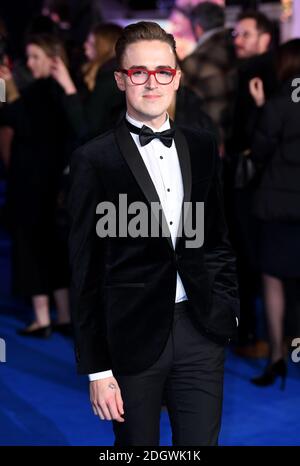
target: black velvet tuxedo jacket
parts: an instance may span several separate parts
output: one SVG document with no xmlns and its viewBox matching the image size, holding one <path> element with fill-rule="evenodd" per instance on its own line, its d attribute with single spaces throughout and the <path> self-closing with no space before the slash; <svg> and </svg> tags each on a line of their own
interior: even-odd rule
<svg viewBox="0 0 300 466">
<path fill-rule="evenodd" d="M 214 139 L 208 132 L 176 128 L 175 141 L 182 175 L 184 191 L 184 202 L 205 202 L 205 233 L 203 247 L 187 248 L 184 233 L 177 238 L 175 250 L 170 237 L 117 237 L 100 238 L 96 232 L 96 224 L 100 217 L 96 212 L 97 205 L 103 201 L 110 201 L 118 207 L 119 194 L 127 194 L 129 203 L 140 200 L 149 206 L 153 202 L 159 202 L 159 198 L 146 167 L 123 119 L 116 128 L 94 139 L 75 151 L 71 165 L 71 186 L 69 200 L 69 209 L 71 220 L 69 248 L 72 273 L 71 294 L 71 305 L 75 336 L 75 349 L 78 373 L 85 374 L 112 369 L 115 374 L 126 375 L 138 373 L 150 367 L 159 357 L 167 340 L 172 325 L 176 287 L 176 275 L 178 270 L 187 295 L 190 315 L 201 332 L 223 344 L 229 341 L 236 333 L 236 318 L 239 314 L 239 304 L 234 255 L 228 240 L 222 201 L 222 193 L 219 175 L 219 160 Z"/>
</svg>

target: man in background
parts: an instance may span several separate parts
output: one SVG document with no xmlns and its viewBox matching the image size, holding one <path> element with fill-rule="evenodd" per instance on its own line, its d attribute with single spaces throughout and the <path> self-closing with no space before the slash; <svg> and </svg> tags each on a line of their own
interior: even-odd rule
<svg viewBox="0 0 300 466">
<path fill-rule="evenodd" d="M 212 119 L 219 129 L 219 135 L 222 142 L 226 142 L 230 135 L 234 106 L 234 97 L 236 89 L 235 54 L 231 33 L 229 29 L 225 28 L 225 12 L 224 8 L 216 4 L 209 2 L 203 2 L 196 6 L 191 12 L 190 16 L 197 43 L 196 49 L 181 64 L 184 75 L 184 82 L 191 89 L 203 100 L 203 109 Z"/>
</svg>

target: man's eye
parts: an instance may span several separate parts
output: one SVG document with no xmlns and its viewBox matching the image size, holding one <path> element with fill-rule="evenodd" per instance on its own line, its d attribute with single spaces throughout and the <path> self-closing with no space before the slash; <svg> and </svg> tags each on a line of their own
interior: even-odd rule
<svg viewBox="0 0 300 466">
<path fill-rule="evenodd" d="M 138 77 L 145 76 L 147 73 L 145 71 L 139 70 L 137 70 L 133 72 L 133 76 Z"/>
<path fill-rule="evenodd" d="M 170 77 L 172 74 L 170 71 L 166 70 L 162 70 L 157 73 L 161 76 Z"/>
</svg>

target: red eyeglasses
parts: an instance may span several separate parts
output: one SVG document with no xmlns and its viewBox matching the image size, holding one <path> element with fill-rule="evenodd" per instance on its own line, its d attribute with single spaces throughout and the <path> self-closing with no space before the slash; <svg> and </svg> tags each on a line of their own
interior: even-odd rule
<svg viewBox="0 0 300 466">
<path fill-rule="evenodd" d="M 176 74 L 177 70 L 172 68 L 161 68 L 157 70 L 149 70 L 142 68 L 132 68 L 127 70 L 122 69 L 118 71 L 125 73 L 130 79 L 133 84 L 138 85 L 142 85 L 146 83 L 149 79 L 150 75 L 154 75 L 156 80 L 160 84 L 165 85 L 170 84 L 173 80 Z"/>
</svg>

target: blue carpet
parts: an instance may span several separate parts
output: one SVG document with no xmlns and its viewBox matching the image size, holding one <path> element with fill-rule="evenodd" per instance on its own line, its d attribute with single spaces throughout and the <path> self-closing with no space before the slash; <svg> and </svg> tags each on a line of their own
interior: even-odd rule
<svg viewBox="0 0 300 466">
<path fill-rule="evenodd" d="M 1 337 L 5 339 L 7 351 L 7 362 L 0 365 L 0 445 L 112 445 L 113 435 L 110 422 L 98 420 L 92 413 L 89 404 L 87 379 L 75 375 L 72 342 L 58 335 L 53 335 L 49 340 L 43 341 L 19 337 L 15 332 L 21 324 L 20 320 L 14 317 L 10 311 L 4 314 L 3 309 L 0 318 Z M 226 365 L 223 416 L 220 444 L 225 445 L 300 445 L 298 428 L 300 415 L 299 393 L 300 387 L 300 367 L 291 362 L 289 366 L 289 374 L 286 390 L 282 392 L 277 385 L 263 389 L 254 387 L 248 382 L 249 377 L 256 373 L 263 367 L 264 361 L 253 361 L 237 358 L 229 351 Z M 171 434 L 167 412 L 163 410 L 161 416 L 161 445 L 171 445 Z"/>
<path fill-rule="evenodd" d="M 92 412 L 89 402 L 87 377 L 76 376 L 72 341 L 57 334 L 46 340 L 25 339 L 16 334 L 16 329 L 23 326 L 25 320 L 30 320 L 32 309 L 9 297 L 9 242 L 4 234 L 0 232 L 0 337 L 6 341 L 6 362 L 0 364 L 0 445 L 113 445 L 113 435 L 111 422 L 99 420 Z M 300 365 L 290 361 L 286 391 L 280 391 L 278 384 L 268 388 L 256 388 L 249 383 L 249 378 L 261 371 L 266 361 L 260 360 L 249 360 L 238 358 L 228 351 L 225 376 L 223 418 L 220 440 L 220 445 L 300 445 L 299 427 L 300 411 L 299 395 L 300 391 Z M 171 445 L 171 433 L 167 411 L 163 409 L 161 415 L 161 445 Z"/>
</svg>

